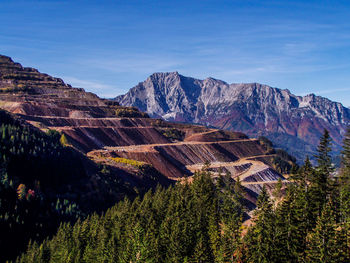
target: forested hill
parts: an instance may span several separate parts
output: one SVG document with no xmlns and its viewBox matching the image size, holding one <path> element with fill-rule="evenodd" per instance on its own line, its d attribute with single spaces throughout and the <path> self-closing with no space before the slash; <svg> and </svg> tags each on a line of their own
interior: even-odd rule
<svg viewBox="0 0 350 263">
<path fill-rule="evenodd" d="M 40 240 L 54 233 L 61 222 L 73 222 L 80 217 L 84 218 L 89 212 L 105 210 L 126 195 L 132 197 L 137 195 L 133 186 L 127 184 L 122 180 L 112 176 L 107 168 L 94 163 L 68 145 L 65 135 L 53 130 L 49 130 L 45 133 L 16 117 L 0 109 L 0 241 L 1 252 L 0 257 L 0 262 L 14 257 L 27 246 L 29 240 Z M 140 187 L 138 192 L 142 193 L 142 189 L 151 187 L 151 184 Z"/>
<path fill-rule="evenodd" d="M 291 182 L 283 192 L 281 185 L 277 186 L 271 199 L 264 186 L 257 202 L 257 208 L 254 214 L 252 225 L 248 228 L 241 223 L 244 209 L 242 205 L 243 194 L 240 182 L 235 182 L 226 177 L 220 177 L 214 184 L 209 172 L 204 169 L 194 176 L 192 183 L 183 183 L 167 189 L 158 188 L 155 193 L 148 192 L 143 199 L 137 198 L 132 202 L 125 200 L 107 211 L 103 216 L 93 215 L 84 221 L 79 221 L 73 226 L 66 224 L 62 225 L 54 237 L 40 244 L 31 243 L 26 254 L 22 255 L 16 262 L 157 262 L 312 262 L 350 262 L 350 207 L 349 203 L 350 191 L 350 129 L 344 150 L 344 170 L 339 178 L 332 177 L 332 165 L 329 157 L 330 145 L 329 134 L 325 131 L 318 148 L 318 167 L 312 167 L 309 161 L 291 176 Z"/>
</svg>

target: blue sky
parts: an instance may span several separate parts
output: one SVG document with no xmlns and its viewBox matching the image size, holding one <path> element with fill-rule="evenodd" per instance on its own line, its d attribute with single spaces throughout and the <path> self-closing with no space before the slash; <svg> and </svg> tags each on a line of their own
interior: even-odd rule
<svg viewBox="0 0 350 263">
<path fill-rule="evenodd" d="M 239 1 L 202 0 L 196 1 L 146 1 L 140 0 L 110 1 L 98 0 L 94 1 L 64 0 L 51 1 L 27 0 L 0 0 L 0 54 L 7 55 L 26 66 L 36 67 L 41 71 L 61 78 L 77 87 L 82 87 L 103 97 L 113 97 L 123 93 L 154 72 L 177 71 L 181 74 L 203 79 L 210 76 L 230 83 L 257 82 L 288 90 L 298 95 L 313 93 L 341 102 L 346 106 L 350 106 L 350 1 L 251 1 L 247 0 Z"/>
</svg>

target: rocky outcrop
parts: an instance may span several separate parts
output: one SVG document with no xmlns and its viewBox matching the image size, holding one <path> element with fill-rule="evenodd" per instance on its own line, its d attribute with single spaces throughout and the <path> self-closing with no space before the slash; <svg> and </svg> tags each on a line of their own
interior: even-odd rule
<svg viewBox="0 0 350 263">
<path fill-rule="evenodd" d="M 335 150 L 339 151 L 346 128 L 350 123 L 350 110 L 339 103 L 311 94 L 303 97 L 294 95 L 288 90 L 283 90 L 256 83 L 242 84 L 231 84 L 211 78 L 200 80 L 180 75 L 176 72 L 170 73 L 155 73 L 146 80 L 133 88 L 127 93 L 116 98 L 121 105 L 128 106 L 134 106 L 154 117 L 160 117 L 166 120 L 184 122 L 199 123 L 221 129 L 240 131 L 254 137 L 262 135 L 266 136 L 274 142 L 276 146 L 284 148 L 301 160 L 307 155 L 313 155 L 317 144 L 324 129 L 329 131 L 334 142 Z"/>
</svg>

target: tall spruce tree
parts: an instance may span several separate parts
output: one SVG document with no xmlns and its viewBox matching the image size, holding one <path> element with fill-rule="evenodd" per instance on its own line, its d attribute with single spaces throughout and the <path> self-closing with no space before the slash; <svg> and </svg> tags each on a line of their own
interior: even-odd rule
<svg viewBox="0 0 350 263">
<path fill-rule="evenodd" d="M 335 215 L 332 208 L 332 202 L 330 199 L 326 204 L 322 212 L 321 216 L 318 217 L 316 224 L 315 230 L 310 234 L 308 238 L 307 261 L 310 262 L 339 262 L 337 256 L 336 235 L 336 222 Z"/>
<path fill-rule="evenodd" d="M 244 210 L 243 207 L 243 188 L 238 177 L 233 187 L 227 186 L 225 190 L 221 194 L 221 208 L 220 212 L 221 218 L 221 245 L 216 257 L 216 262 L 237 262 L 239 257 L 241 257 L 240 253 L 241 243 L 241 238 L 243 215 Z M 234 190 L 234 194 L 232 199 L 232 190 Z"/>
<path fill-rule="evenodd" d="M 316 176 L 316 172 L 312 165 L 308 156 L 307 156 L 305 160 L 304 165 L 300 168 L 298 172 L 293 178 L 293 182 L 295 183 L 296 191 L 296 201 L 298 209 L 297 208 L 296 213 L 299 213 L 299 217 L 303 219 L 305 231 L 311 231 L 313 228 L 317 217 L 318 209 L 317 203 L 314 202 L 313 195 L 317 194 L 317 187 L 312 182 Z"/>
<path fill-rule="evenodd" d="M 318 146 L 317 150 L 318 154 L 315 156 L 317 159 L 317 171 L 318 173 L 317 178 L 318 176 L 317 181 L 322 192 L 321 193 L 325 199 L 327 198 L 332 190 L 332 183 L 330 179 L 331 174 L 335 171 L 334 167 L 332 163 L 332 159 L 330 155 L 331 150 L 332 152 L 331 143 L 332 139 L 331 139 L 328 131 L 324 129 L 324 133 L 320 140 L 319 146 Z"/>
<path fill-rule="evenodd" d="M 286 194 L 282 202 L 278 206 L 276 210 L 276 223 L 275 234 L 276 246 L 275 252 L 281 262 L 298 262 L 305 258 L 304 253 L 306 246 L 306 239 L 305 239 L 307 231 L 306 225 L 307 223 L 305 209 L 306 211 L 306 201 L 304 193 L 304 189 L 294 184 L 289 184 Z"/>
<path fill-rule="evenodd" d="M 309 197 L 310 213 L 310 221 L 312 226 L 314 226 L 316 222 L 317 217 L 321 216 L 322 210 L 325 205 L 332 195 L 334 191 L 334 180 L 331 179 L 331 176 L 334 171 L 332 160 L 330 155 L 331 149 L 331 139 L 328 131 L 324 129 L 324 133 L 320 140 L 319 145 L 317 149 L 318 154 L 314 156 L 317 158 L 317 166 L 315 171 L 310 179 Z"/>
<path fill-rule="evenodd" d="M 346 133 L 343 143 L 342 159 L 343 169 L 345 171 L 348 173 L 350 173 L 350 126 L 349 126 Z"/>
<path fill-rule="evenodd" d="M 264 263 L 273 262 L 277 262 L 275 256 L 275 215 L 274 210 L 265 186 L 263 186 L 262 190 L 258 198 L 257 203 L 257 209 L 254 215 L 254 221 L 255 225 L 250 228 L 245 238 L 245 242 L 248 249 L 247 256 L 249 262 L 259 262 Z"/>
<path fill-rule="evenodd" d="M 342 159 L 342 167 L 339 187 L 340 185 L 340 201 L 341 219 L 344 223 L 345 222 L 350 225 L 350 127 L 349 127 L 345 136 L 343 144 Z"/>
</svg>

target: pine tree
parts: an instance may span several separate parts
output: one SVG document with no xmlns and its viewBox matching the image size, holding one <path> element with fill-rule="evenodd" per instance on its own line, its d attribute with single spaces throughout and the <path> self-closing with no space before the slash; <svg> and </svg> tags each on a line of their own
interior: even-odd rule
<svg viewBox="0 0 350 263">
<path fill-rule="evenodd" d="M 248 249 L 248 258 L 249 262 L 274 262 L 275 242 L 275 215 L 273 209 L 273 207 L 266 189 L 264 185 L 258 198 L 257 203 L 257 209 L 254 215 L 254 221 L 255 225 L 250 228 L 245 239 L 246 245 Z"/>
<path fill-rule="evenodd" d="M 331 190 L 331 184 L 332 186 L 330 179 L 331 174 L 334 172 L 334 168 L 332 163 L 332 159 L 330 155 L 331 150 L 331 139 L 328 131 L 324 129 L 324 133 L 320 140 L 320 141 L 319 145 L 317 149 L 318 153 L 316 156 L 318 165 L 317 167 L 318 177 L 317 179 L 321 192 L 325 199 L 330 196 L 329 195 Z"/>
<path fill-rule="evenodd" d="M 335 240 L 335 244 L 336 250 L 335 254 L 336 262 L 342 263 L 343 262 L 350 262 L 350 244 L 349 229 L 347 224 L 340 224 L 336 229 Z"/>
<path fill-rule="evenodd" d="M 288 187 L 286 195 L 283 200 L 278 206 L 276 210 L 276 227 L 275 231 L 276 235 L 276 254 L 281 261 L 286 262 L 296 262 L 304 258 L 304 252 L 306 245 L 305 237 L 307 232 L 306 223 L 307 225 L 305 209 L 306 211 L 306 199 L 303 190 L 296 185 L 288 185 Z"/>
<path fill-rule="evenodd" d="M 314 184 L 314 180 L 317 176 L 316 177 L 316 172 L 311 163 L 308 156 L 305 161 L 303 166 L 299 169 L 298 173 L 294 176 L 292 180 L 296 183 L 296 195 L 297 209 L 295 212 L 299 214 L 299 218 L 303 218 L 304 223 L 305 231 L 309 231 L 313 229 L 318 215 L 318 204 L 315 200 L 315 195 L 317 200 L 318 187 Z"/>
<path fill-rule="evenodd" d="M 231 177 L 226 179 L 223 189 L 220 193 L 219 201 L 220 205 L 220 211 L 219 215 L 220 223 L 220 230 L 221 234 L 220 241 L 220 246 L 219 250 L 216 250 L 215 257 L 215 262 L 237 262 L 236 258 L 240 256 L 239 249 L 241 245 L 241 235 L 242 229 L 243 213 L 244 209 L 243 204 L 244 197 L 243 196 L 244 191 L 238 177 L 234 185 L 230 182 L 232 181 Z"/>
<path fill-rule="evenodd" d="M 50 261 L 50 249 L 48 245 L 48 240 L 46 240 L 40 245 L 39 249 L 38 262 L 45 263 L 49 263 Z"/>
<path fill-rule="evenodd" d="M 217 199 L 215 193 L 216 189 L 208 171 L 203 170 L 199 173 L 195 174 L 193 182 L 191 186 L 193 192 L 194 198 L 194 202 L 196 214 L 196 231 L 195 236 L 196 242 L 192 259 L 195 262 L 212 262 L 214 258 L 213 252 L 213 247 L 215 247 L 217 243 L 212 243 L 216 238 L 213 236 L 217 234 L 215 225 L 211 218 L 217 212 Z"/>
<path fill-rule="evenodd" d="M 314 172 L 314 169 L 310 161 L 309 156 L 307 156 L 304 162 L 303 166 L 302 166 L 290 177 L 291 181 L 295 182 L 298 185 L 304 188 L 306 192 L 308 184 L 313 176 Z"/>
<path fill-rule="evenodd" d="M 309 235 L 308 240 L 307 260 L 310 262 L 337 262 L 337 258 L 336 235 L 336 223 L 335 216 L 332 210 L 332 204 L 330 199 L 325 206 L 320 217 L 318 217 L 316 224 L 315 230 Z"/>
<path fill-rule="evenodd" d="M 134 226 L 130 233 L 129 237 L 127 240 L 126 248 L 119 258 L 120 262 L 128 263 L 132 262 L 133 263 L 153 262 L 152 255 L 150 254 L 148 242 L 145 240 L 144 235 L 144 229 L 138 224 Z"/>
<path fill-rule="evenodd" d="M 283 185 L 282 180 L 281 178 L 278 178 L 278 181 L 272 193 L 273 196 L 276 202 L 280 202 L 279 201 L 282 197 L 282 189 Z"/>
<path fill-rule="evenodd" d="M 342 158 L 342 167 L 339 187 L 340 185 L 340 201 L 341 219 L 344 223 L 345 222 L 350 225 L 350 127 L 349 127 L 345 136 L 343 145 Z"/>
<path fill-rule="evenodd" d="M 197 234 L 197 242 L 194 251 L 191 261 L 191 262 L 202 263 L 207 263 L 214 262 L 213 254 L 210 247 L 209 239 L 208 234 L 204 231 L 199 231 Z"/>
<path fill-rule="evenodd" d="M 323 136 L 321 137 L 319 145 L 317 150 L 318 154 L 315 156 L 318 164 L 315 171 L 312 175 L 310 179 L 310 184 L 308 197 L 309 201 L 308 203 L 310 207 L 309 212 L 309 218 L 311 226 L 315 225 L 317 217 L 321 216 L 322 210 L 326 203 L 330 199 L 334 192 L 334 181 L 331 177 L 332 173 L 334 170 L 331 159 L 330 155 L 331 147 L 331 139 L 327 130 L 325 130 Z"/>
<path fill-rule="evenodd" d="M 242 185 L 239 177 L 237 177 L 234 186 L 234 194 L 233 199 L 235 203 L 237 211 L 237 214 L 242 217 L 243 217 L 244 209 L 244 195 L 245 191 Z"/>
<path fill-rule="evenodd" d="M 346 133 L 343 143 L 342 159 L 343 169 L 348 173 L 350 173 L 350 126 L 349 126 Z"/>
</svg>

